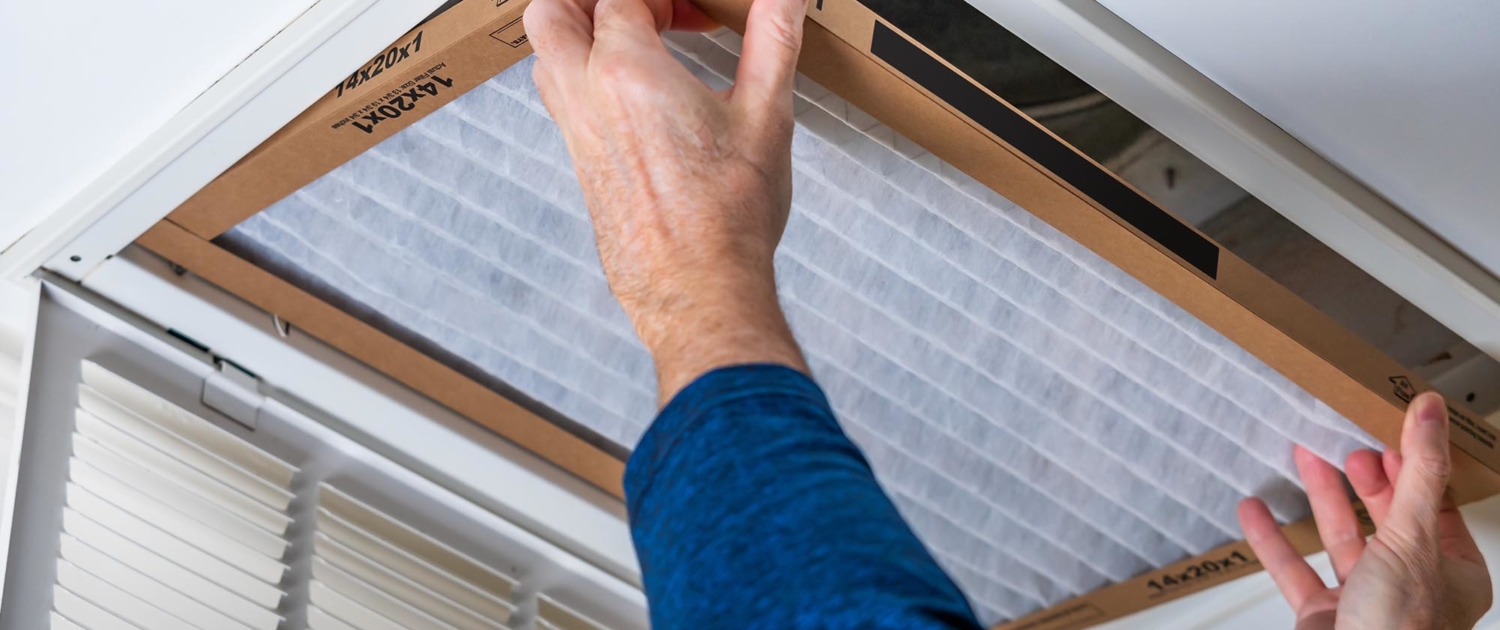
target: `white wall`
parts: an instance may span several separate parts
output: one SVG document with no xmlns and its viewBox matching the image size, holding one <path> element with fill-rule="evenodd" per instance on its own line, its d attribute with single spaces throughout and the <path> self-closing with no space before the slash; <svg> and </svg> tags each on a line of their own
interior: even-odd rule
<svg viewBox="0 0 1500 630">
<path fill-rule="evenodd" d="M 1098 0 L 1102 4 L 1319 153 L 1348 171 L 1492 272 L 1500 276 L 1500 178 L 1492 173 L 1500 158 L 1500 48 L 1495 38 L 1500 29 L 1500 4 L 1489 0 L 1317 0 Z"/>
</svg>

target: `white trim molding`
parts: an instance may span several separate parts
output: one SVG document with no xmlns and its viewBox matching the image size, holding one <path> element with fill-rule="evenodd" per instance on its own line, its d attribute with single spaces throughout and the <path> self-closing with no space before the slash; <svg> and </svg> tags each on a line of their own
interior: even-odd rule
<svg viewBox="0 0 1500 630">
<path fill-rule="evenodd" d="M 1487 354 L 1500 360 L 1500 280 L 1403 212 L 1302 143 L 1095 0 L 967 0 L 990 17 L 1216 169 Z"/>
</svg>

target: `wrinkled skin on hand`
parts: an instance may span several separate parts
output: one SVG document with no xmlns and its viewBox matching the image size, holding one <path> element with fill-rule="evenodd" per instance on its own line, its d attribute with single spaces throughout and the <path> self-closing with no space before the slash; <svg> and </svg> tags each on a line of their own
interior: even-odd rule
<svg viewBox="0 0 1500 630">
<path fill-rule="evenodd" d="M 1299 446 L 1295 459 L 1308 494 L 1323 544 L 1328 552 L 1339 584 L 1329 588 L 1289 543 L 1263 502 L 1249 498 L 1240 505 L 1239 518 L 1249 543 L 1297 615 L 1297 630 L 1470 630 L 1492 605 L 1493 593 L 1487 565 L 1460 514 L 1445 492 L 1452 465 L 1446 409 L 1440 395 L 1429 393 L 1416 398 L 1408 407 L 1400 448 L 1380 454 L 1365 450 L 1352 454 L 1344 465 L 1349 481 L 1377 526 L 1376 535 L 1365 540 L 1337 469 Z"/>
<path fill-rule="evenodd" d="M 776 299 L 772 258 L 786 224 L 791 201 L 792 84 L 806 9 L 806 0 L 757 0 L 752 8 L 735 86 L 723 92 L 708 88 L 670 55 L 659 34 L 664 27 L 707 28 L 714 23 L 700 11 L 682 0 L 536 0 L 525 13 L 526 27 L 539 56 L 534 75 L 543 99 L 566 139 L 593 221 L 601 259 L 610 286 L 655 359 L 662 403 L 702 372 L 726 365 L 760 362 L 780 363 L 807 370 Z"/>
</svg>

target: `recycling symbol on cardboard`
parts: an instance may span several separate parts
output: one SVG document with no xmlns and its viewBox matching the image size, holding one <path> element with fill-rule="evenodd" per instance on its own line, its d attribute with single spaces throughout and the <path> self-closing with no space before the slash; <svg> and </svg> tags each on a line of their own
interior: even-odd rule
<svg viewBox="0 0 1500 630">
<path fill-rule="evenodd" d="M 1391 376 L 1389 380 L 1393 383 L 1395 396 L 1404 402 L 1410 403 L 1417 393 L 1415 387 L 1405 375 Z"/>
</svg>

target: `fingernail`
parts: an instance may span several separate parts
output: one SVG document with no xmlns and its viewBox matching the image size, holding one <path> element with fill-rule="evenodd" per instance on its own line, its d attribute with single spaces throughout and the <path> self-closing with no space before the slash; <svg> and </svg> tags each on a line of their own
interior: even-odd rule
<svg viewBox="0 0 1500 630">
<path fill-rule="evenodd" d="M 1429 423 L 1446 422 L 1446 410 L 1442 396 L 1436 393 L 1427 393 L 1420 396 L 1414 404 L 1418 404 L 1417 415 L 1419 422 Z"/>
</svg>

